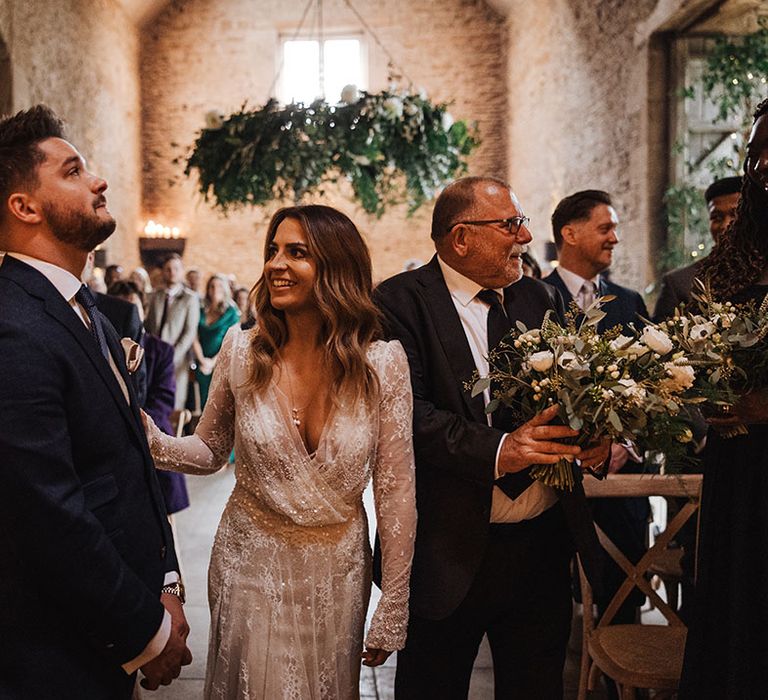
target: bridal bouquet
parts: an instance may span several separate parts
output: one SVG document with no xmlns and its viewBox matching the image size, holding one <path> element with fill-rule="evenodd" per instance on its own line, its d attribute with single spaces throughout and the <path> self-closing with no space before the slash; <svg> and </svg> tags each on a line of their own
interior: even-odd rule
<svg viewBox="0 0 768 700">
<path fill-rule="evenodd" d="M 708 286 L 696 279 L 692 297 L 699 309 L 679 308 L 673 318 L 657 326 L 668 334 L 677 350 L 686 356 L 696 370 L 696 378 L 688 393 L 716 414 L 727 414 L 743 393 L 768 386 L 768 295 L 759 305 L 755 302 L 740 304 L 715 301 Z M 737 426 L 725 432 L 731 436 L 746 432 L 744 426 Z"/>
<path fill-rule="evenodd" d="M 657 327 L 647 327 L 631 336 L 622 335 L 619 326 L 599 335 L 596 327 L 605 314 L 600 307 L 616 297 L 604 295 L 582 314 L 575 308 L 567 313 L 565 325 L 560 325 L 548 311 L 540 328 L 530 329 L 520 322 L 489 355 L 490 373 L 474 382 L 473 396 L 490 387 L 492 396 L 486 410 L 491 413 L 502 403 L 511 409 L 517 422 L 525 422 L 554 403 L 560 406 L 559 419 L 580 433 L 575 443 L 583 446 L 605 438 L 636 443 L 652 442 L 654 449 L 682 452 L 692 437 L 688 424 L 680 414 L 681 405 L 688 400 L 685 395 L 695 382 L 695 372 L 684 353 L 676 349 L 669 335 Z M 571 465 L 563 459 L 557 465 L 535 465 L 531 471 L 531 476 L 560 489 L 571 489 L 573 485 Z"/>
</svg>

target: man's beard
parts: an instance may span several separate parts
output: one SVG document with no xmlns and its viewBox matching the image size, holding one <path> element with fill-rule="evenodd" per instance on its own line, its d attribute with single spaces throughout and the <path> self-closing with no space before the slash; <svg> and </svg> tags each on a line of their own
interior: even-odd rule
<svg viewBox="0 0 768 700">
<path fill-rule="evenodd" d="M 42 209 L 53 235 L 61 242 L 75 247 L 85 252 L 89 252 L 105 241 L 114 231 L 116 227 L 116 221 L 111 216 L 107 219 L 100 219 L 94 208 L 92 217 L 80 211 L 66 210 L 48 202 L 43 205 Z"/>
</svg>

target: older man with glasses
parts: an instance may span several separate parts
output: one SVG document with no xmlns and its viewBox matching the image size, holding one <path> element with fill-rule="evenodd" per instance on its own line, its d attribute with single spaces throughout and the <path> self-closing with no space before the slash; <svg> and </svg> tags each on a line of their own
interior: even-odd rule
<svg viewBox="0 0 768 700">
<path fill-rule="evenodd" d="M 463 178 L 448 186 L 436 201 L 431 227 L 437 253 L 426 266 L 393 277 L 377 287 L 377 300 L 384 313 L 389 334 L 402 342 L 409 359 L 414 397 L 414 439 L 419 517 L 411 586 L 411 614 L 406 647 L 397 654 L 396 698 L 466 698 L 474 660 L 483 636 L 487 633 L 493 654 L 496 698 L 562 699 L 562 674 L 571 616 L 569 563 L 576 543 L 594 574 L 597 541 L 578 480 L 574 492 L 563 495 L 527 476 L 530 465 L 556 462 L 561 457 L 578 456 L 585 467 L 595 467 L 607 457 L 608 447 L 585 450 L 556 441 L 578 433 L 555 423 L 556 406 L 520 426 L 503 408 L 487 415 L 488 391 L 473 398 L 464 386 L 475 372 L 488 373 L 487 354 L 517 320 L 531 327 L 539 327 L 548 309 L 562 315 L 563 305 L 554 289 L 522 274 L 521 255 L 532 238 L 519 201 L 506 183 L 494 178 Z"/>
</svg>

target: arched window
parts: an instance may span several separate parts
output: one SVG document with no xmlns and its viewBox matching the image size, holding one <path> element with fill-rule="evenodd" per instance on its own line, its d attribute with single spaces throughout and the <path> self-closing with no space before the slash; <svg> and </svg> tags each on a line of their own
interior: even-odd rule
<svg viewBox="0 0 768 700">
<path fill-rule="evenodd" d="M 10 55 L 2 36 L 0 36 L 0 114 L 6 114 L 12 112 L 12 76 Z"/>
</svg>

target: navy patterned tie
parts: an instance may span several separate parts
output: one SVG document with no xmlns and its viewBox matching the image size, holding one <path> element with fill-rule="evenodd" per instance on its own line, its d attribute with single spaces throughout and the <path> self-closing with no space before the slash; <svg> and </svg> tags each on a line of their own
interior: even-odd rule
<svg viewBox="0 0 768 700">
<path fill-rule="evenodd" d="M 83 284 L 78 291 L 75 296 L 76 301 L 85 309 L 90 321 L 90 331 L 101 352 L 105 359 L 109 362 L 109 352 L 101 320 L 97 311 L 95 299 L 87 286 Z"/>
</svg>

